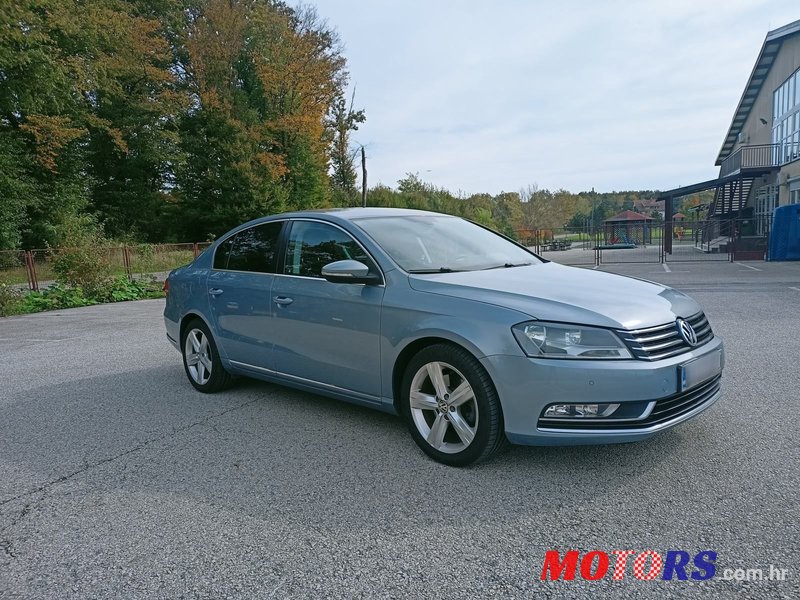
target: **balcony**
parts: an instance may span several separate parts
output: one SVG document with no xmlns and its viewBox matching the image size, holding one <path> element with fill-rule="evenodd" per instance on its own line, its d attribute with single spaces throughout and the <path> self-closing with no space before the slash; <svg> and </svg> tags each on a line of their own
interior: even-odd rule
<svg viewBox="0 0 800 600">
<path fill-rule="evenodd" d="M 782 165 L 781 144 L 768 144 L 761 145 L 743 146 L 723 160 L 721 164 L 720 178 L 739 173 L 756 175 Z"/>
</svg>

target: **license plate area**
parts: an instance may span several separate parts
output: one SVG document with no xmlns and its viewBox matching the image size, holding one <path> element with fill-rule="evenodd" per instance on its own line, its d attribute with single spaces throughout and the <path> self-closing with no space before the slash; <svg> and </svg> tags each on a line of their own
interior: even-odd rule
<svg viewBox="0 0 800 600">
<path fill-rule="evenodd" d="M 681 392 L 688 390 L 709 380 L 720 374 L 722 370 L 722 353 L 719 351 L 715 351 L 682 364 L 678 366 L 678 387 Z"/>
</svg>

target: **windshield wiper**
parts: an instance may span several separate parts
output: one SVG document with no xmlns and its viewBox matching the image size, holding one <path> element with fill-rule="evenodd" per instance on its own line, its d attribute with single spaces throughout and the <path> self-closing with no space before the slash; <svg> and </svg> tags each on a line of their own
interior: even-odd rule
<svg viewBox="0 0 800 600">
<path fill-rule="evenodd" d="M 440 268 L 424 269 L 419 269 L 409 270 L 408 272 L 412 274 L 423 274 L 442 273 L 446 273 L 463 272 L 459 270 L 446 267 L 438 267 Z"/>
<path fill-rule="evenodd" d="M 505 263 L 501 265 L 497 265 L 484 268 L 483 270 L 489 270 L 503 268 L 510 268 L 524 266 L 528 266 L 533 263 L 527 262 L 525 263 L 519 263 L 515 264 L 511 263 Z"/>
</svg>

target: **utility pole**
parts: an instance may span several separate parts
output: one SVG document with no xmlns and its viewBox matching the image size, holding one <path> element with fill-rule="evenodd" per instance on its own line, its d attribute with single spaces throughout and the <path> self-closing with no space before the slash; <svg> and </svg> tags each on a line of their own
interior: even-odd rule
<svg viewBox="0 0 800 600">
<path fill-rule="evenodd" d="M 367 207 L 367 173 L 366 164 L 365 149 L 363 145 L 361 147 L 362 177 L 362 207 Z"/>
</svg>

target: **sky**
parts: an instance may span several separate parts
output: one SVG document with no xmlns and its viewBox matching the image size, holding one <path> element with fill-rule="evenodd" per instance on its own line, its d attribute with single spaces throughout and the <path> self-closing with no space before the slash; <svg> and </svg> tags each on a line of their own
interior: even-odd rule
<svg viewBox="0 0 800 600">
<path fill-rule="evenodd" d="M 456 193 L 517 191 L 530 185 L 551 189 L 612 191 L 642 189 L 664 190 L 715 178 L 719 173 L 714 163 L 767 32 L 800 18 L 799 0 L 483 0 L 309 0 L 340 34 L 355 91 L 355 108 L 364 108 L 368 119 L 353 136 L 353 141 L 366 147 L 369 186 L 381 183 L 393 187 L 409 172 L 428 182 Z"/>
</svg>

